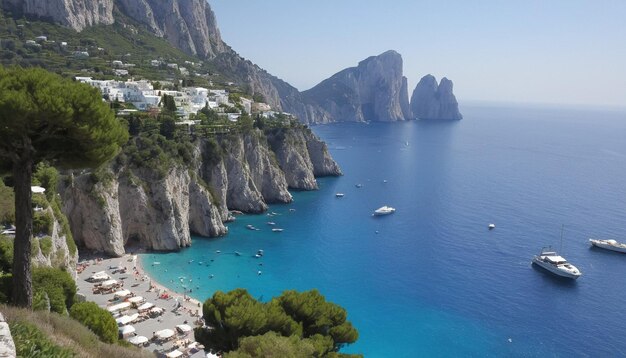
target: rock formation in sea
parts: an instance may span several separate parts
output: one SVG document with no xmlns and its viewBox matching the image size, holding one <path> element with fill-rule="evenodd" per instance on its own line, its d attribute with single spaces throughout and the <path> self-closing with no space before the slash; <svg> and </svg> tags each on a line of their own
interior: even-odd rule
<svg viewBox="0 0 626 358">
<path fill-rule="evenodd" d="M 309 90 L 302 93 L 306 103 L 314 105 L 322 109 L 316 122 L 351 121 L 355 122 L 374 121 L 396 121 L 410 119 L 410 114 L 406 79 L 403 75 L 403 63 L 401 55 L 394 51 L 388 51 L 378 56 L 372 56 L 360 62 L 357 67 L 348 68 L 336 74 Z"/>
<path fill-rule="evenodd" d="M 251 213 L 265 212 L 268 203 L 289 203 L 292 199 L 288 189 L 309 190 L 318 188 L 314 176 L 341 175 L 341 170 L 330 156 L 325 145 L 306 127 L 270 131 L 267 137 L 260 129 L 239 135 L 223 135 L 214 140 L 198 140 L 195 145 L 194 164 L 179 164 L 169 169 L 163 177 L 152 168 L 139 168 L 121 167 L 111 164 L 106 179 L 95 182 L 91 173 L 74 176 L 61 191 L 65 212 L 69 218 L 72 231 L 79 246 L 114 256 L 122 256 L 130 245 L 160 251 L 173 251 L 191 245 L 191 233 L 207 237 L 223 236 L 228 231 L 223 222 L 229 218 L 229 210 L 238 210 Z"/>
<path fill-rule="evenodd" d="M 423 77 L 416 86 L 411 98 L 411 110 L 414 117 L 420 119 L 436 119 L 459 120 L 463 118 L 459 110 L 458 103 L 453 93 L 453 82 L 444 77 L 438 85 L 436 78 L 430 74 Z"/>
</svg>

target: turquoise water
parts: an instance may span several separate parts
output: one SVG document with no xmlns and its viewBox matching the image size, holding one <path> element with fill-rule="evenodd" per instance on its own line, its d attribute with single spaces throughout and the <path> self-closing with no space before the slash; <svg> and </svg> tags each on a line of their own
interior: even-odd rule
<svg viewBox="0 0 626 358">
<path fill-rule="evenodd" d="M 626 241 L 626 113 L 540 108 L 465 107 L 465 119 L 458 122 L 415 122 L 365 125 L 343 124 L 313 127 L 326 142 L 345 173 L 343 177 L 321 179 L 319 192 L 294 192 L 295 203 L 270 207 L 278 216 L 243 216 L 230 226 L 230 235 L 217 239 L 194 238 L 193 248 L 170 254 L 149 254 L 142 256 L 145 268 L 162 283 L 182 293 L 181 283 L 194 290 L 192 295 L 202 301 L 217 291 L 243 287 L 265 301 L 286 289 L 318 289 L 330 300 L 344 306 L 361 334 L 357 343 L 343 349 L 370 357 L 461 356 L 626 356 L 626 310 L 620 309 L 626 294 L 626 256 L 589 248 L 587 240 L 590 236 Z M 558 248 L 561 225 L 565 225 L 562 253 L 584 273 L 576 283 L 557 279 L 530 265 L 531 257 L 549 243 Z M 371 212 L 384 204 L 398 208 L 394 215 L 372 218 Z M 265 222 L 274 221 L 284 232 L 275 234 Z M 252 257 L 259 248 L 266 252 L 262 259 Z M 488 222 L 497 224 L 496 230 L 487 231 Z M 345 198 L 335 198 L 336 191 L 345 193 Z M 247 223 L 262 230 L 246 230 Z"/>
</svg>

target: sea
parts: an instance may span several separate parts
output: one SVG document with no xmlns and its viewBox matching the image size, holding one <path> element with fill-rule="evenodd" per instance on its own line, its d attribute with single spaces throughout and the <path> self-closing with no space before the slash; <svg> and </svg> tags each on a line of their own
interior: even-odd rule
<svg viewBox="0 0 626 358">
<path fill-rule="evenodd" d="M 589 247 L 589 238 L 613 239 L 626 242 L 626 111 L 562 107 L 476 104 L 461 107 L 465 118 L 460 121 L 411 121 L 399 123 L 337 124 L 312 127 L 326 143 L 345 174 L 339 178 L 319 178 L 319 191 L 293 193 L 294 203 L 271 206 L 267 214 L 238 216 L 226 237 L 214 239 L 193 237 L 193 246 L 178 253 L 142 255 L 141 259 L 146 270 L 161 283 L 180 293 L 187 289 L 194 298 L 203 301 L 216 292 L 244 287 L 255 297 L 266 302 L 286 289 L 319 290 L 327 299 L 344 307 L 359 333 L 358 341 L 341 349 L 346 353 L 361 353 L 368 357 L 626 357 L 626 255 Z M 549 244 L 584 273 L 577 281 L 560 279 L 530 264 L 533 257 Z M 384 205 L 396 208 L 394 215 L 372 217 L 373 211 Z M 261 259 L 253 256 L 260 250 L 264 250 Z M 250 224 L 260 230 L 248 230 Z"/>
</svg>

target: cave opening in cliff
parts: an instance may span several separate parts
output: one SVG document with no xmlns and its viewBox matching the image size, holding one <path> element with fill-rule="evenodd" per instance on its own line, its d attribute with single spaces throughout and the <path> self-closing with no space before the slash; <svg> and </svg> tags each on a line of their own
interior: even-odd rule
<svg viewBox="0 0 626 358">
<path fill-rule="evenodd" d="M 139 251 L 144 247 L 142 244 L 141 239 L 139 235 L 131 235 L 128 239 L 125 245 L 125 251 L 132 254 L 133 253 Z"/>
</svg>

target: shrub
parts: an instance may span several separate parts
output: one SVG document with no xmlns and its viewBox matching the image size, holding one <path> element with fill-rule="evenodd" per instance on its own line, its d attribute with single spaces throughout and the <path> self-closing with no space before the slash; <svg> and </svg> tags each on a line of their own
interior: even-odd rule
<svg viewBox="0 0 626 358">
<path fill-rule="evenodd" d="M 33 234 L 40 234 L 51 235 L 53 230 L 53 226 L 54 220 L 53 216 L 47 211 L 43 211 L 41 212 L 37 212 L 33 217 Z"/>
<path fill-rule="evenodd" d="M 5 236 L 0 236 L 0 270 L 4 272 L 9 272 L 12 270 L 13 256 L 13 239 Z"/>
<path fill-rule="evenodd" d="M 12 292 L 12 274 L 8 273 L 9 274 L 0 274 L 0 303 L 10 303 L 10 300 Z"/>
<path fill-rule="evenodd" d="M 13 188 L 5 186 L 3 181 L 0 178 L 0 224 L 13 224 L 15 221 L 15 204 L 14 193 Z"/>
<path fill-rule="evenodd" d="M 73 351 L 58 346 L 52 343 L 35 325 L 24 322 L 19 322 L 17 323 L 10 323 L 10 329 L 15 343 L 17 356 L 21 357 L 34 358 L 55 357 L 62 358 L 75 356 Z"/>
<path fill-rule="evenodd" d="M 76 292 L 76 286 L 70 274 L 62 270 L 54 268 L 42 268 L 34 268 L 32 273 L 33 287 L 33 292 L 43 292 L 47 293 L 50 301 L 51 311 L 56 313 L 65 314 L 68 308 L 72 306 Z"/>
<path fill-rule="evenodd" d="M 50 236 L 46 236 L 42 238 L 41 238 L 39 243 L 40 249 L 44 256 L 48 257 L 51 253 L 53 244 L 52 239 Z"/>
<path fill-rule="evenodd" d="M 103 342 L 110 343 L 116 342 L 118 338 L 118 330 L 116 322 L 109 312 L 101 308 L 96 304 L 92 302 L 83 302 L 73 305 L 70 311 L 70 316 L 85 325 L 97 335 Z"/>
</svg>

